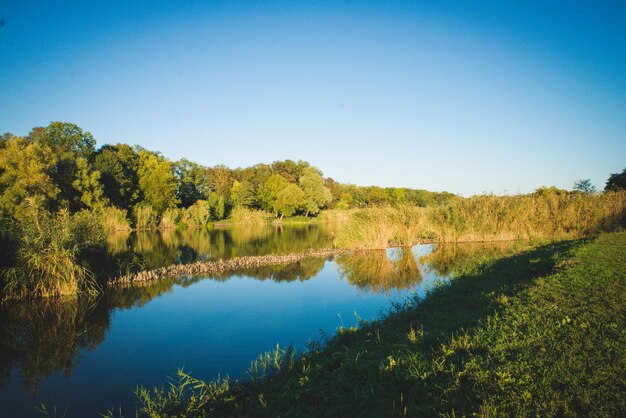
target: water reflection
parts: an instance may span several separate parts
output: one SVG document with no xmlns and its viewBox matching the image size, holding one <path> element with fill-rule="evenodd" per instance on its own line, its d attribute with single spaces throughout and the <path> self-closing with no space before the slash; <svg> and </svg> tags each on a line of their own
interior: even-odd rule
<svg viewBox="0 0 626 418">
<path fill-rule="evenodd" d="M 436 250 L 432 252 L 419 257 L 419 262 L 425 266 L 426 272 L 431 272 L 443 277 L 455 278 L 464 275 L 468 275 L 477 273 L 479 269 L 487 265 L 491 261 L 495 260 L 504 256 L 512 250 L 518 244 L 515 242 L 497 242 L 493 243 L 473 243 L 447 244 L 437 245 Z"/>
<path fill-rule="evenodd" d="M 400 249 L 364 251 L 338 256 L 336 260 L 341 276 L 354 286 L 374 292 L 386 292 L 397 289 L 402 290 L 417 286 L 422 280 L 422 275 L 416 259 L 409 247 Z"/>
<path fill-rule="evenodd" d="M 62 301 L 47 300 L 13 303 L 4 307 L 0 313 L 0 382 L 4 385 L 8 383 L 11 371 L 15 367 L 19 368 L 19 374 L 23 387 L 31 393 L 37 393 L 39 382 L 55 372 L 61 372 L 69 377 L 82 349 L 92 350 L 104 341 L 105 334 L 109 327 L 109 311 L 95 301 L 76 299 L 67 299 Z"/>
<path fill-rule="evenodd" d="M 81 358 L 81 350 L 92 351 L 102 343 L 110 327 L 112 314 L 116 310 L 140 307 L 154 299 L 173 291 L 175 284 L 186 288 L 206 278 L 183 277 L 162 280 L 132 287 L 108 289 L 97 299 L 71 299 L 59 301 L 47 300 L 8 304 L 0 308 L 0 386 L 6 386 L 12 379 L 19 379 L 24 389 L 31 393 L 37 393 L 39 383 L 55 372 L 60 372 L 69 377 Z M 119 262 L 116 268 L 149 267 L 177 262 L 255 254 L 292 252 L 328 246 L 329 234 L 318 228 L 274 228 L 259 230 L 216 231 L 198 230 L 183 232 L 171 230 L 166 233 L 116 236 L 111 241 L 111 250 L 103 264 L 113 261 Z M 410 249 L 358 252 L 335 257 L 334 262 L 340 275 L 351 285 L 371 293 L 385 293 L 398 290 L 414 289 L 421 283 L 425 274 L 436 274 L 441 277 L 453 277 L 474 271 L 492 259 L 500 257 L 510 250 L 512 244 L 482 245 L 439 246 L 431 253 L 418 256 Z M 329 259 L 311 258 L 287 265 L 261 267 L 212 278 L 218 281 L 226 281 L 237 275 L 278 282 L 308 281 L 318 276 Z M 237 306 L 237 300 L 232 300 L 233 306 Z"/>
<path fill-rule="evenodd" d="M 180 230 L 172 229 L 155 232 L 117 233 L 108 238 L 108 252 L 98 254 L 88 254 L 83 261 L 84 265 L 96 273 L 101 280 L 145 269 L 152 269 L 172 264 L 187 263 L 202 260 L 224 259 L 243 256 L 255 255 L 282 254 L 331 247 L 336 228 L 336 224 L 328 224 L 245 226 L 209 229 L 203 228 Z"/>
</svg>

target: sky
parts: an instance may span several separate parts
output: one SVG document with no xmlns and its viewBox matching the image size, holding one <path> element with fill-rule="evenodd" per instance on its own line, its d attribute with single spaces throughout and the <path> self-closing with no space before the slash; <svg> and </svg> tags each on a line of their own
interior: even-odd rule
<svg viewBox="0 0 626 418">
<path fill-rule="evenodd" d="M 526 193 L 544 185 L 570 189 L 578 179 L 589 179 L 601 190 L 609 175 L 626 168 L 626 4 L 623 0 L 586 2 L 568 1 L 410 1 L 249 2 L 243 1 L 42 1 L 0 0 L 0 131 L 24 136 L 34 127 L 57 121 L 73 122 L 93 134 L 99 144 L 124 142 L 158 151 L 173 161 L 184 157 L 205 165 L 223 164 L 232 168 L 287 159 L 308 161 L 339 182 L 363 185 L 409 187 L 471 195 L 484 192 L 500 194 Z"/>
</svg>

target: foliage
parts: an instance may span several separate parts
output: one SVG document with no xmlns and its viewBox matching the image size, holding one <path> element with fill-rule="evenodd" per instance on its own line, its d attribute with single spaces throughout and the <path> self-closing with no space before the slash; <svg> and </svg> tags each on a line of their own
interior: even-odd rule
<svg viewBox="0 0 626 418">
<path fill-rule="evenodd" d="M 179 202 L 177 195 L 177 186 L 176 177 L 174 176 L 172 163 L 157 154 L 142 150 L 139 153 L 139 164 L 138 175 L 139 187 L 144 196 L 144 202 L 155 210 L 158 215 L 162 214 L 166 209 L 175 207 Z"/>
<path fill-rule="evenodd" d="M 297 185 L 289 183 L 278 192 L 276 199 L 273 205 L 273 210 L 277 215 L 280 214 L 281 218 L 284 216 L 292 216 L 301 205 L 305 197 L 304 193 Z"/>
<path fill-rule="evenodd" d="M 91 170 L 87 160 L 84 158 L 80 157 L 76 159 L 77 172 L 76 179 L 72 184 L 75 189 L 80 193 L 80 200 L 88 209 L 99 209 L 106 205 L 103 188 L 100 182 L 100 172 Z"/>
<path fill-rule="evenodd" d="M 53 181 L 51 174 L 58 160 L 49 147 L 36 142 L 30 143 L 23 138 L 11 137 L 0 151 L 0 208 L 13 216 L 21 218 L 22 212 L 28 208 L 27 199 L 34 200 L 38 206 L 48 207 L 56 198 L 60 191 Z"/>
<path fill-rule="evenodd" d="M 586 179 L 582 180 L 582 179 L 576 182 L 573 187 L 574 192 L 575 191 L 579 191 L 588 194 L 595 194 L 597 191 L 596 187 L 592 184 L 590 179 Z"/>
<path fill-rule="evenodd" d="M 128 211 L 141 200 L 141 194 L 138 179 L 139 157 L 136 151 L 128 145 L 124 144 L 111 145 L 105 144 L 97 152 L 94 159 L 93 168 L 101 173 L 101 180 L 105 195 L 112 205 L 124 209 Z"/>
<path fill-rule="evenodd" d="M 613 191 L 626 190 L 626 167 L 621 173 L 617 173 L 611 174 L 609 178 L 606 183 L 605 191 Z"/>
<path fill-rule="evenodd" d="M 284 177 L 278 174 L 272 174 L 263 184 L 258 191 L 258 198 L 261 203 L 261 208 L 267 211 L 278 215 L 278 212 L 275 210 L 279 192 L 291 184 Z"/>
<path fill-rule="evenodd" d="M 51 173 L 54 182 L 60 190 L 59 198 L 63 205 L 68 205 L 72 211 L 81 207 L 80 199 L 82 194 L 73 186 L 79 170 L 77 163 L 79 157 L 91 162 L 95 149 L 95 140 L 90 132 L 85 132 L 75 124 L 62 122 L 53 122 L 44 128 L 34 128 L 29 134 L 27 139 L 32 142 L 37 142 L 44 146 L 49 147 L 56 157 L 56 164 Z"/>
<path fill-rule="evenodd" d="M 177 193 L 182 207 L 186 208 L 192 205 L 197 201 L 205 198 L 209 192 L 207 184 L 206 170 L 198 164 L 185 159 L 182 159 L 174 164 L 174 171 L 178 185 L 178 189 Z"/>
<path fill-rule="evenodd" d="M 168 208 L 163 213 L 160 220 L 159 224 L 159 228 L 163 229 L 167 229 L 176 228 L 180 221 L 183 215 L 183 210 L 176 208 Z"/>
<path fill-rule="evenodd" d="M 318 170 L 312 167 L 307 167 L 302 170 L 302 174 L 299 180 L 299 184 L 304 194 L 304 199 L 302 206 L 306 212 L 305 216 L 312 214 L 316 214 L 329 203 L 332 201 L 332 196 L 329 188 L 325 187 L 324 180 Z"/>
</svg>

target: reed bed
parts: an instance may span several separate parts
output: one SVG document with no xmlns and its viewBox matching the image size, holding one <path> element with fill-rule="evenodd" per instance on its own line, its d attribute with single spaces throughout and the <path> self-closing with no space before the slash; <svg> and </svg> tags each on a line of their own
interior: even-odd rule
<svg viewBox="0 0 626 418">
<path fill-rule="evenodd" d="M 99 210 L 100 221 L 105 232 L 113 233 L 127 231 L 131 231 L 130 224 L 126 216 L 126 211 L 122 209 L 112 206 L 108 206 L 103 208 Z"/>
<path fill-rule="evenodd" d="M 565 239 L 618 230 L 626 224 L 626 192 L 606 192 L 595 195 L 541 189 L 536 193 L 528 195 L 506 196 L 482 195 L 454 201 L 444 206 L 429 208 L 404 207 L 363 209 L 352 213 L 345 225 L 338 233 L 335 242 L 336 246 L 344 248 L 384 248 L 396 245 L 407 246 L 426 241 L 445 242 L 480 242 L 537 239 Z"/>
<path fill-rule="evenodd" d="M 327 257 L 339 254 L 345 253 L 345 250 L 335 249 L 323 249 L 319 250 L 281 255 L 251 256 L 228 259 L 221 259 L 214 261 L 200 261 L 188 264 L 175 264 L 168 266 L 125 275 L 112 279 L 108 282 L 109 286 L 124 285 L 131 285 L 138 283 L 180 276 L 213 275 L 218 275 L 230 271 L 261 267 L 271 265 L 296 263 L 311 257 Z"/>
<path fill-rule="evenodd" d="M 259 210 L 255 210 L 239 206 L 234 208 L 231 212 L 229 217 L 230 223 L 237 224 L 241 224 L 258 226 L 262 226 L 268 224 L 268 213 Z"/>
</svg>

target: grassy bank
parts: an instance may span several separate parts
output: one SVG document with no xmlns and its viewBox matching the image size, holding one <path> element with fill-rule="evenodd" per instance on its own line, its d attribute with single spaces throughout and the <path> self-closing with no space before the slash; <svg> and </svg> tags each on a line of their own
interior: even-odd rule
<svg viewBox="0 0 626 418">
<path fill-rule="evenodd" d="M 221 380 L 208 383 L 197 380 L 181 372 L 178 376 L 179 382 L 166 390 L 138 390 L 143 406 L 141 414 L 150 416 L 457 416 L 477 414 L 483 416 L 577 416 L 584 415 L 621 416 L 626 409 L 626 233 L 612 233 L 593 239 L 561 242 L 515 252 L 466 274 L 430 292 L 424 300 L 414 300 L 396 308 L 381 321 L 361 324 L 358 328 L 342 329 L 325 343 L 312 345 L 305 355 L 296 355 L 291 349 L 280 349 L 261 356 L 251 365 L 250 380 L 243 382 Z"/>
</svg>

